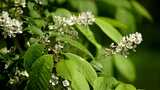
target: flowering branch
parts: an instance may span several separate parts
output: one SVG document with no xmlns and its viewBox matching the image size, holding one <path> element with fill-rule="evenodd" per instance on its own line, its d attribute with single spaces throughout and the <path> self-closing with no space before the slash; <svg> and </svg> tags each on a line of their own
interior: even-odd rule
<svg viewBox="0 0 160 90">
<path fill-rule="evenodd" d="M 135 49 L 137 46 L 138 45 L 143 41 L 141 33 L 135 32 L 137 33 L 130 34 L 127 36 L 123 37 L 121 41 L 116 45 L 113 43 L 109 46 L 111 47 L 109 48 L 104 49 L 106 50 L 106 53 L 107 55 L 118 54 L 118 53 L 124 55 L 126 58 L 129 53 L 128 51 L 131 50 L 135 51 Z"/>
</svg>

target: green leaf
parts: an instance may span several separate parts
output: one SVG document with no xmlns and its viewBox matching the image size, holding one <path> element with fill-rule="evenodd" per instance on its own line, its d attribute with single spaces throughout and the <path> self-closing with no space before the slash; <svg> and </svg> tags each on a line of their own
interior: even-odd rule
<svg viewBox="0 0 160 90">
<path fill-rule="evenodd" d="M 127 25 L 128 29 L 129 30 L 124 31 L 123 29 L 123 33 L 126 34 L 133 32 L 137 31 L 136 30 L 136 23 L 135 18 L 132 12 L 124 8 L 118 8 L 115 16 L 117 20 L 118 20 L 126 25 Z"/>
<path fill-rule="evenodd" d="M 34 22 L 38 28 L 45 27 L 46 23 L 43 19 L 34 19 Z"/>
<path fill-rule="evenodd" d="M 102 18 L 101 17 L 97 17 L 96 19 L 96 23 L 101 29 L 104 33 L 114 41 L 118 43 L 121 39 L 122 37 L 122 35 L 117 31 L 119 30 L 117 30 L 110 24 Z"/>
<path fill-rule="evenodd" d="M 95 2 L 91 0 L 68 0 L 72 7 L 80 11 L 81 12 L 86 11 L 90 11 L 94 13 L 95 14 L 97 14 L 97 8 Z"/>
<path fill-rule="evenodd" d="M 130 2 L 127 0 L 101 0 L 104 1 L 106 3 L 111 5 L 117 8 L 122 7 L 127 8 L 127 9 L 131 8 Z"/>
<path fill-rule="evenodd" d="M 152 21 L 152 18 L 148 11 L 140 4 L 136 1 L 135 0 L 131 0 L 131 2 L 133 6 L 133 7 L 136 11 L 137 13 L 143 16 L 149 20 Z"/>
<path fill-rule="evenodd" d="M 79 42 L 75 40 L 71 39 L 66 36 L 67 37 L 59 37 L 56 39 L 61 40 L 68 43 L 72 46 L 77 48 L 83 52 L 88 55 L 93 59 L 95 58 L 93 56 L 86 47 Z"/>
<path fill-rule="evenodd" d="M 29 26 L 25 29 L 28 30 L 30 31 L 28 32 L 32 32 L 30 33 L 41 36 L 43 35 L 43 33 L 41 29 L 42 28 L 35 27 L 37 26 L 31 25 L 33 26 Z"/>
<path fill-rule="evenodd" d="M 53 59 L 52 55 L 44 55 L 42 56 L 36 60 L 33 64 L 31 68 L 31 70 L 29 74 L 30 76 L 29 75 L 29 80 L 26 87 L 27 90 L 48 90 L 49 80 L 50 80 L 53 66 Z"/>
<path fill-rule="evenodd" d="M 106 18 L 102 18 L 105 20 L 113 26 L 118 28 L 122 30 L 127 30 L 128 29 L 127 25 L 126 25 L 123 23 L 115 19 L 104 17 Z"/>
<path fill-rule="evenodd" d="M 124 84 L 122 83 L 118 85 L 115 90 L 137 90 L 133 85 L 129 84 Z"/>
<path fill-rule="evenodd" d="M 135 73 L 135 69 L 133 63 L 128 59 L 130 58 L 125 58 L 124 56 L 120 55 L 116 54 L 118 55 L 114 55 L 114 61 L 116 68 L 120 73 L 120 74 L 128 80 L 130 81 L 134 81 L 136 77 Z"/>
<path fill-rule="evenodd" d="M 69 57 L 69 59 L 74 61 L 78 66 L 80 70 L 80 72 L 82 72 L 87 81 L 93 86 L 95 85 L 93 85 L 95 80 L 97 77 L 97 75 L 95 71 L 91 65 L 89 64 L 91 63 L 89 63 L 85 60 L 79 56 L 76 55 L 71 53 L 65 53 L 65 57 L 66 55 L 68 59 Z"/>
<path fill-rule="evenodd" d="M 34 3 L 30 2 L 29 3 L 28 1 L 27 6 L 29 10 L 29 15 L 33 18 L 41 18 L 40 14 L 35 10 L 33 9 L 34 5 Z"/>
<path fill-rule="evenodd" d="M 93 33 L 89 28 L 88 26 L 83 26 L 77 25 L 77 27 L 84 36 L 94 45 L 95 45 L 98 50 L 101 48 L 101 45 L 97 42 Z"/>
<path fill-rule="evenodd" d="M 24 56 L 24 66 L 27 70 L 29 72 L 32 65 L 35 61 L 37 59 L 41 56 L 42 56 L 44 49 L 43 45 L 41 45 L 36 43 L 32 45 L 31 46 L 26 52 Z"/>
<path fill-rule="evenodd" d="M 115 78 L 111 77 L 99 77 L 95 80 L 94 85 L 94 90 L 113 90 L 113 89 L 118 83 L 118 82 Z"/>
<path fill-rule="evenodd" d="M 79 66 L 72 60 L 61 60 L 61 61 L 57 63 L 56 67 L 57 75 L 62 77 L 63 78 L 71 81 L 71 86 L 73 89 L 74 90 L 90 90 L 89 87 L 89 86 L 84 76 L 79 70 Z"/>
<path fill-rule="evenodd" d="M 56 16 L 69 17 L 72 15 L 70 11 L 66 9 L 62 8 L 58 8 L 54 13 L 53 15 Z"/>
<path fill-rule="evenodd" d="M 113 61 L 111 56 L 106 56 L 105 54 L 105 50 L 106 49 L 102 48 L 99 53 L 98 52 L 95 58 L 95 64 L 96 62 L 102 65 L 102 69 L 100 73 L 100 75 L 105 76 L 113 76 Z"/>
</svg>

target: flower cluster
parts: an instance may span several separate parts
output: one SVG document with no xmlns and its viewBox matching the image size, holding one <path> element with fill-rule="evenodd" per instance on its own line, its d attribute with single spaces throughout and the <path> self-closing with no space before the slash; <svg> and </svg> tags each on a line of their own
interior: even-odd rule
<svg viewBox="0 0 160 90">
<path fill-rule="evenodd" d="M 51 78 L 49 81 L 50 85 L 54 86 L 53 87 L 59 84 L 60 82 L 60 80 L 58 76 L 56 76 L 53 72 Z M 66 90 L 70 90 L 72 89 L 68 86 L 70 86 L 70 82 L 68 80 L 65 80 L 61 81 L 62 85 L 66 88 L 68 89 Z"/>
<path fill-rule="evenodd" d="M 53 86 L 57 85 L 59 82 L 59 77 L 57 77 L 53 72 L 51 78 L 49 81 L 49 83 Z"/>
<path fill-rule="evenodd" d="M 79 16 L 77 16 L 73 15 L 67 18 L 66 17 L 56 16 L 54 18 L 55 25 L 54 25 L 56 29 L 62 26 L 72 26 L 76 24 L 81 25 L 91 25 L 95 22 L 95 18 L 93 14 L 90 12 L 81 12 L 83 13 L 79 14 Z"/>
<path fill-rule="evenodd" d="M 22 6 L 24 9 L 26 6 L 26 0 L 14 0 L 15 6 Z"/>
<path fill-rule="evenodd" d="M 142 37 L 141 33 L 136 32 L 137 33 L 132 34 L 128 34 L 130 35 L 123 37 L 121 41 L 120 41 L 116 46 L 113 42 L 110 47 L 112 48 L 106 48 L 106 54 L 108 55 L 115 54 L 119 53 L 125 56 L 126 58 L 129 53 L 128 51 L 131 50 L 135 51 L 135 49 L 137 46 L 138 45 L 143 41 L 142 38 Z"/>
<path fill-rule="evenodd" d="M 95 18 L 94 15 L 90 12 L 81 12 L 83 13 L 79 14 L 79 16 L 77 16 L 73 15 L 69 17 L 65 17 L 57 16 L 53 17 L 54 25 L 49 25 L 48 27 L 51 31 L 52 29 L 56 30 L 62 34 L 66 33 L 67 34 L 74 36 L 78 36 L 78 32 L 76 32 L 72 26 L 77 25 L 75 24 L 80 25 L 91 25 L 95 22 Z"/>
<path fill-rule="evenodd" d="M 16 19 L 11 19 L 9 16 L 8 12 L 4 11 L 3 11 L 1 16 L 0 17 L 0 28 L 1 26 L 4 32 L 3 32 L 5 39 L 8 35 L 10 37 L 15 37 L 17 33 L 22 33 L 22 25 L 23 23 Z"/>
<path fill-rule="evenodd" d="M 8 80 L 9 84 L 15 84 L 22 80 L 24 78 L 28 78 L 29 76 L 28 72 L 25 70 L 21 71 L 17 68 L 19 67 L 16 67 L 16 71 L 13 77 L 10 77 L 10 78 L 9 82 Z"/>
</svg>

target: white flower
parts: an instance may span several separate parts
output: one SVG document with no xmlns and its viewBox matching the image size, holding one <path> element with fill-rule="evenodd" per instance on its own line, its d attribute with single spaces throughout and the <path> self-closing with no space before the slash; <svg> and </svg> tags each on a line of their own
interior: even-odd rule
<svg viewBox="0 0 160 90">
<path fill-rule="evenodd" d="M 112 54 L 116 54 L 119 53 L 125 55 L 126 56 L 130 53 L 127 51 L 131 50 L 135 51 L 135 49 L 137 46 L 138 45 L 143 41 L 141 33 L 135 32 L 137 33 L 130 34 L 127 36 L 123 37 L 121 41 L 120 41 L 116 46 L 113 42 L 110 47 L 111 47 L 111 49 L 107 48 L 106 49 L 106 54 L 108 55 Z"/>
<path fill-rule="evenodd" d="M 51 80 L 50 78 L 49 83 L 53 86 L 57 85 L 58 83 L 59 78 L 53 73 L 52 72 Z"/>
<path fill-rule="evenodd" d="M 1 16 L 0 17 L 0 25 L 2 28 L 4 32 L 3 32 L 5 39 L 7 36 L 11 37 L 15 37 L 17 33 L 22 33 L 22 25 L 23 23 L 16 19 L 11 19 L 9 16 L 8 12 L 4 11 L 3 11 Z"/>
<path fill-rule="evenodd" d="M 82 12 L 78 17 L 78 21 L 80 22 L 78 22 L 81 26 L 81 24 L 86 25 L 91 25 L 95 22 L 95 18 L 93 14 L 90 12 Z"/>
<path fill-rule="evenodd" d="M 62 81 L 63 86 L 66 87 L 70 85 L 69 81 L 67 80 L 63 80 L 65 81 Z"/>
<path fill-rule="evenodd" d="M 76 16 L 72 16 L 68 18 L 67 17 L 64 21 L 64 24 L 71 26 L 76 24 L 76 20 L 77 20 Z"/>
</svg>

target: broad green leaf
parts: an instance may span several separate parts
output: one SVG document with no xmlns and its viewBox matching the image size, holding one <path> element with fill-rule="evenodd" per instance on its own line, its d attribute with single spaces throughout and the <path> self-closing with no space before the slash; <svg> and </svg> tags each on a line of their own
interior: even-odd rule
<svg viewBox="0 0 160 90">
<path fill-rule="evenodd" d="M 115 90 L 137 90 L 134 86 L 130 84 L 126 84 L 120 83 L 116 88 Z"/>
<path fill-rule="evenodd" d="M 118 83 L 118 82 L 115 78 L 111 77 L 99 77 L 95 80 L 94 85 L 94 90 L 113 90 L 113 89 Z"/>
<path fill-rule="evenodd" d="M 122 7 L 127 8 L 127 9 L 131 8 L 130 2 L 127 0 L 101 0 L 103 1 L 107 4 L 109 4 L 117 8 Z"/>
<path fill-rule="evenodd" d="M 97 77 L 97 75 L 95 71 L 91 65 L 89 64 L 91 63 L 89 63 L 85 60 L 79 56 L 76 55 L 71 53 L 65 53 L 65 57 L 66 56 L 71 60 L 72 60 L 78 65 L 79 69 L 83 74 L 87 81 L 93 86 L 95 85 L 93 85 L 95 80 Z"/>
<path fill-rule="evenodd" d="M 134 81 L 136 77 L 135 73 L 135 69 L 133 63 L 128 59 L 130 58 L 125 58 L 124 56 L 120 55 L 116 54 L 118 55 L 114 55 L 114 61 L 116 68 L 120 73 L 120 74 L 128 80 L 130 81 Z"/>
<path fill-rule="evenodd" d="M 26 52 L 24 56 L 24 66 L 28 71 L 28 73 L 32 65 L 35 61 L 37 59 L 41 56 L 42 56 L 44 49 L 43 45 L 41 45 L 36 43 L 32 45 L 31 46 Z"/>
<path fill-rule="evenodd" d="M 127 25 L 126 25 L 123 23 L 115 19 L 107 18 L 105 16 L 104 20 L 105 20 L 109 23 L 115 27 L 116 27 L 122 30 L 127 30 L 128 29 Z"/>
<path fill-rule="evenodd" d="M 73 90 L 90 90 L 89 87 L 89 86 L 84 76 L 79 70 L 79 66 L 72 60 L 61 60 L 61 61 L 57 63 L 56 67 L 57 75 L 62 77 L 63 78 L 68 80 L 71 81 L 71 86 Z"/>
<path fill-rule="evenodd" d="M 81 12 L 86 11 L 90 11 L 94 13 L 95 14 L 97 14 L 97 8 L 95 2 L 91 0 L 68 0 L 72 7 L 80 11 Z"/>
<path fill-rule="evenodd" d="M 54 13 L 55 17 L 56 16 L 69 17 L 72 15 L 71 12 L 66 9 L 62 8 L 58 8 Z"/>
<path fill-rule="evenodd" d="M 138 13 L 146 18 L 151 21 L 152 21 L 152 18 L 148 11 L 140 4 L 136 1 L 135 0 L 131 0 L 131 2 L 133 6 L 137 13 Z"/>
<path fill-rule="evenodd" d="M 34 3 L 30 2 L 27 3 L 27 4 L 29 11 L 29 15 L 33 18 L 40 18 L 41 16 L 40 15 L 37 11 L 33 9 L 34 5 Z"/>
<path fill-rule="evenodd" d="M 29 80 L 26 87 L 27 90 L 48 90 L 49 80 L 50 80 L 53 66 L 53 59 L 52 55 L 44 55 L 42 56 L 36 60 L 33 64 L 31 68 L 31 70 L 29 74 Z"/>
<path fill-rule="evenodd" d="M 93 59 L 95 58 L 93 56 L 86 47 L 79 42 L 75 40 L 71 39 L 66 36 L 67 37 L 58 37 L 57 39 L 61 40 L 68 43 L 74 47 L 78 48 L 80 50 L 88 55 Z"/>
<path fill-rule="evenodd" d="M 96 23 L 101 29 L 104 33 L 114 41 L 118 43 L 121 39 L 122 37 L 122 35 L 117 31 L 119 30 L 117 30 L 110 24 L 102 18 L 101 17 L 97 17 L 96 19 Z"/>
<path fill-rule="evenodd" d="M 83 26 L 77 25 L 77 27 L 84 36 L 94 45 L 95 45 L 98 50 L 101 48 L 101 45 L 97 42 L 93 33 L 89 28 L 88 26 Z"/>
<path fill-rule="evenodd" d="M 124 8 L 118 8 L 115 16 L 117 20 L 118 20 L 126 25 L 127 25 L 128 29 L 129 30 L 124 31 L 123 29 L 123 33 L 126 34 L 133 32 L 137 31 L 136 30 L 136 23 L 135 18 L 132 12 Z"/>
<path fill-rule="evenodd" d="M 96 61 L 95 60 L 95 64 L 96 62 L 100 64 L 102 65 L 102 69 L 100 73 L 100 75 L 105 76 L 113 76 L 113 61 L 111 56 L 106 56 L 104 48 L 102 48 L 99 53 L 98 52 L 95 58 Z"/>
<path fill-rule="evenodd" d="M 28 30 L 30 31 L 28 32 L 32 32 L 30 33 L 41 36 L 43 35 L 43 33 L 41 29 L 42 28 L 39 28 L 35 26 L 31 25 L 33 26 L 29 26 L 25 29 Z"/>
<path fill-rule="evenodd" d="M 34 22 L 38 28 L 45 27 L 46 23 L 43 19 L 34 19 Z"/>
</svg>

